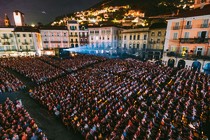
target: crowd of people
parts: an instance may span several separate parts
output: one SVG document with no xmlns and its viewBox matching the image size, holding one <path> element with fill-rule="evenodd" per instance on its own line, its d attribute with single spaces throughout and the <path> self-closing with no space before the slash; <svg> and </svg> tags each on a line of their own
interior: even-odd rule
<svg viewBox="0 0 210 140">
<path fill-rule="evenodd" d="M 0 60 L 0 65 L 4 67 L 9 68 L 18 72 L 21 74 L 22 74 L 38 84 L 43 83 L 53 78 L 58 77 L 58 76 L 63 74 L 64 72 L 64 71 L 58 68 L 56 68 L 38 59 L 31 57 L 20 57 L 18 58 L 5 58 Z"/>
<path fill-rule="evenodd" d="M 58 59 L 52 58 L 45 56 L 40 57 L 40 59 L 51 64 L 53 64 L 53 65 L 68 71 L 74 71 L 78 70 L 78 69 L 91 64 L 102 61 L 106 60 L 106 58 L 102 57 L 100 57 L 92 55 L 76 54 L 78 55 L 73 55 L 75 56 L 70 58 L 72 59 Z"/>
<path fill-rule="evenodd" d="M 0 139 L 3 140 L 47 140 L 47 137 L 37 125 L 33 118 L 31 118 L 29 114 L 23 107 L 21 100 L 11 101 L 8 97 L 5 102 L 2 104 L 0 104 Z"/>
<path fill-rule="evenodd" d="M 0 67 L 0 93 L 6 92 L 10 92 L 20 90 L 25 88 L 25 85 L 18 79 L 13 75 L 6 71 L 4 68 Z"/>
<path fill-rule="evenodd" d="M 161 66 L 147 62 L 142 62 L 131 59 L 124 60 L 116 59 L 112 59 L 75 72 L 65 77 L 62 77 L 52 82 L 41 85 L 35 88 L 30 94 L 33 98 L 37 100 L 49 110 L 49 113 L 52 113 L 62 120 L 66 127 L 72 127 L 76 131 L 80 132 L 86 139 L 102 139 L 106 138 L 114 140 L 123 139 L 130 139 L 134 140 L 139 139 L 195 139 L 206 138 L 204 129 L 209 120 L 210 84 L 210 76 L 198 72 L 185 69 L 178 70 L 174 68 Z"/>
</svg>

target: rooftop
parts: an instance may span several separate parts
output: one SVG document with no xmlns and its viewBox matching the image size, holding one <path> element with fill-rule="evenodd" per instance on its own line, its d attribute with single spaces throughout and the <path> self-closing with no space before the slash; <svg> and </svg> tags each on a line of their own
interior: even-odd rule
<svg viewBox="0 0 210 140">
<path fill-rule="evenodd" d="M 39 28 L 41 29 L 39 30 L 67 30 L 69 29 L 65 26 L 44 26 Z"/>
<path fill-rule="evenodd" d="M 39 32 L 39 29 L 35 27 L 27 26 L 17 26 L 19 27 L 15 27 L 14 32 Z"/>
<path fill-rule="evenodd" d="M 148 28 L 153 29 L 166 28 L 167 27 L 167 23 L 163 22 L 157 22 L 159 23 L 154 23 Z"/>
</svg>

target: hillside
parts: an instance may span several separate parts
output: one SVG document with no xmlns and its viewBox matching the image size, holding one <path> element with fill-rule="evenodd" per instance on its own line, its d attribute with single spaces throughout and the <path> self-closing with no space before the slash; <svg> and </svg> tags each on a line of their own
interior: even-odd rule
<svg viewBox="0 0 210 140">
<path fill-rule="evenodd" d="M 97 25 L 110 23 L 117 24 L 122 24 L 125 22 L 138 22 L 138 25 L 146 25 L 145 21 L 141 18 L 146 18 L 151 16 L 155 16 L 165 14 L 172 14 L 177 12 L 177 10 L 181 11 L 189 9 L 189 8 L 194 2 L 194 0 L 104 0 L 94 5 L 88 9 L 80 12 L 76 12 L 67 16 L 63 16 L 57 17 L 55 21 L 52 25 L 62 25 L 62 20 L 64 24 L 65 20 L 76 20 L 82 24 L 87 25 L 91 24 L 92 25 Z"/>
<path fill-rule="evenodd" d="M 176 12 L 176 10 L 183 10 L 183 7 L 186 5 L 186 9 L 188 8 L 187 5 L 188 6 L 194 3 L 194 0 L 104 0 L 91 7 L 89 8 L 92 9 L 100 9 L 105 7 L 116 6 L 121 6 L 128 5 L 132 8 L 131 9 L 137 10 L 141 10 L 145 12 L 146 16 L 152 16 L 161 14 L 168 13 Z"/>
</svg>

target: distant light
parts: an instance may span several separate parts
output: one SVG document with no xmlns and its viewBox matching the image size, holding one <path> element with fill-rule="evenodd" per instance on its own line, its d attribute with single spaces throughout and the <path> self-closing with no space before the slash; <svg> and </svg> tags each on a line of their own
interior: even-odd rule
<svg viewBox="0 0 210 140">
<path fill-rule="evenodd" d="M 31 24 L 32 27 L 35 27 L 35 24 Z"/>
</svg>

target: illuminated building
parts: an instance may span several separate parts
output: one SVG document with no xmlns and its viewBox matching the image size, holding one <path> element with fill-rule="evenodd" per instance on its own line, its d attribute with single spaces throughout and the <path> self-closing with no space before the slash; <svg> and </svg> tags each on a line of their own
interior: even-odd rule
<svg viewBox="0 0 210 140">
<path fill-rule="evenodd" d="M 41 55 L 42 46 L 41 37 L 39 30 L 36 28 L 28 26 L 24 26 L 20 27 L 15 27 L 14 31 L 15 39 L 16 39 L 17 51 L 20 52 L 21 55 Z"/>
<path fill-rule="evenodd" d="M 83 46 L 88 45 L 89 41 L 88 34 L 88 29 L 83 26 L 81 26 L 79 32 L 79 33 L 80 46 Z"/>
<path fill-rule="evenodd" d="M 165 46 L 164 50 L 169 52 L 173 52 L 181 55 L 184 50 L 187 54 L 194 55 L 199 56 L 197 57 L 208 55 L 206 56 L 210 56 L 210 32 L 209 34 L 210 26 L 210 4 L 209 4 L 205 6 L 204 7 L 195 9 L 187 12 L 182 13 L 171 19 L 168 20 L 167 28 L 167 32 L 164 46 Z"/>
<path fill-rule="evenodd" d="M 14 28 L 12 27 L 0 27 L 0 56 L 7 56 L 11 54 L 12 54 L 17 51 L 17 47 L 16 42 L 13 31 L 14 31 Z"/>
<path fill-rule="evenodd" d="M 148 48 L 150 49 L 154 49 L 163 50 L 165 37 L 166 32 L 166 28 L 167 24 L 165 23 L 153 23 L 149 28 L 149 33 L 148 44 Z"/>
<path fill-rule="evenodd" d="M 48 27 L 42 27 L 41 26 L 40 31 L 42 38 L 42 45 L 44 50 L 51 50 L 57 48 L 65 48 L 69 47 L 69 41 L 68 36 L 69 36 L 67 27 L 65 26 L 52 26 Z"/>
<path fill-rule="evenodd" d="M 118 43 L 118 32 L 119 28 L 118 27 L 110 26 L 105 26 L 101 27 L 99 26 L 97 27 L 90 27 L 88 28 L 89 32 L 89 42 L 90 46 L 95 47 L 117 47 Z"/>
<path fill-rule="evenodd" d="M 80 41 L 79 34 L 80 30 L 79 27 L 79 23 L 76 21 L 69 21 L 67 22 L 67 26 L 69 33 L 70 48 L 71 47 L 79 47 L 80 45 Z"/>
<path fill-rule="evenodd" d="M 16 9 L 13 13 L 14 20 L 15 24 L 15 26 L 25 26 L 24 18 L 24 14 L 21 12 L 17 10 Z"/>
<path fill-rule="evenodd" d="M 142 49 L 146 49 L 148 46 L 148 40 L 149 28 L 137 28 L 135 29 L 125 29 L 121 31 L 121 41 L 122 39 L 121 47 L 123 48 L 127 48 Z"/>
</svg>

